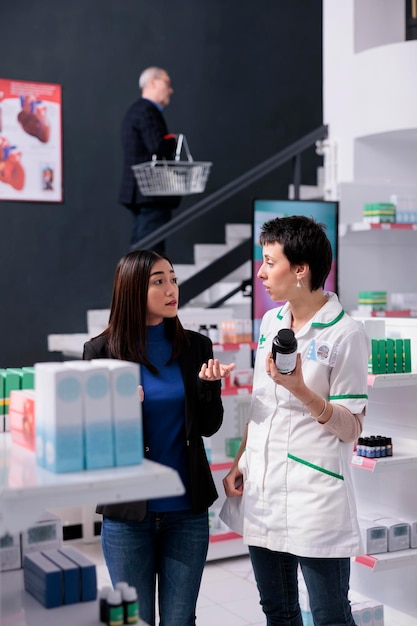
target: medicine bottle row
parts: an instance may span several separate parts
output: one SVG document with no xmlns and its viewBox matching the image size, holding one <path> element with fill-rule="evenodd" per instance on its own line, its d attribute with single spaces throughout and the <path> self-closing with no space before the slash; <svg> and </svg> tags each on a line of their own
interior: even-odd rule
<svg viewBox="0 0 417 626">
<path fill-rule="evenodd" d="M 378 435 L 376 436 L 373 435 L 368 437 L 359 437 L 356 448 L 356 455 L 371 458 L 391 457 L 393 454 L 392 438 Z"/>
</svg>

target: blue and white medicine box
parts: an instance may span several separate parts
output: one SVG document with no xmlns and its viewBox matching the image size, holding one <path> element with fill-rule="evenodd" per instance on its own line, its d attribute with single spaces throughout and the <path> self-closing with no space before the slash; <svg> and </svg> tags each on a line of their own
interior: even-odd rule
<svg viewBox="0 0 417 626">
<path fill-rule="evenodd" d="M 62 595 L 63 577 L 62 570 L 39 552 L 35 552 L 25 556 L 23 561 L 24 579 L 24 586 L 25 590 L 37 599 L 41 604 L 47 608 L 54 608 L 62 605 Z"/>
<path fill-rule="evenodd" d="M 36 397 L 35 412 L 36 438 L 35 442 L 36 456 L 38 464 L 55 473 L 82 471 L 84 464 L 82 402 L 82 382 L 80 372 L 66 366 L 62 363 L 35 363 L 35 377 Z"/>
<path fill-rule="evenodd" d="M 89 361 L 80 361 L 76 360 L 63 363 L 68 367 L 79 371 L 81 378 L 83 407 L 84 444 L 85 460 L 84 467 L 88 470 L 114 466 L 114 460 L 112 426 L 112 412 L 110 386 L 110 373 L 108 368 Z"/>
<path fill-rule="evenodd" d="M 75 564 L 78 568 L 79 583 L 78 588 L 80 590 L 79 601 L 86 602 L 95 600 L 97 596 L 97 585 L 96 566 L 86 557 L 74 548 L 70 546 L 66 547 L 59 548 L 59 552 Z"/>
<path fill-rule="evenodd" d="M 93 359 L 91 362 L 97 365 L 106 366 L 110 373 L 113 423 L 114 451 L 115 465 L 120 466 L 139 464 L 143 462 L 143 440 L 141 404 L 139 400 L 140 370 L 138 364 L 126 361 L 111 359 Z"/>
<path fill-rule="evenodd" d="M 56 549 L 42 551 L 41 554 L 48 559 L 62 571 L 62 579 L 63 585 L 62 592 L 62 600 L 63 604 L 72 604 L 80 602 L 79 591 L 79 569 L 77 565 Z"/>
</svg>

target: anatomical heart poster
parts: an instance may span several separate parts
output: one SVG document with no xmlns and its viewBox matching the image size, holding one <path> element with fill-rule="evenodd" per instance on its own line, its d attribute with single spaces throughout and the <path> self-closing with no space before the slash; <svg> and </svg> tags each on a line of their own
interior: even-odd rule
<svg viewBox="0 0 417 626">
<path fill-rule="evenodd" d="M 55 202 L 62 202 L 62 85 L 5 79 L 0 79 L 0 200 Z"/>
</svg>

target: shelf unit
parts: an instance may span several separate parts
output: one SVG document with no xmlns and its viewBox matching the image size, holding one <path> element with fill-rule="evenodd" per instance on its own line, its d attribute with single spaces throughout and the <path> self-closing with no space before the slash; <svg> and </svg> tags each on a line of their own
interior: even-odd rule
<svg viewBox="0 0 417 626">
<path fill-rule="evenodd" d="M 1 608 L 0 613 L 0 623 L 5 626 L 57 626 L 57 623 L 61 626 L 95 626 L 100 624 L 99 617 L 99 601 L 85 602 L 50 609 L 46 609 L 34 598 L 29 594 L 24 592 L 23 577 L 23 570 L 16 570 L 2 574 L 0 593 Z M 135 626 L 148 626 L 140 619 Z"/>
<path fill-rule="evenodd" d="M 217 532 L 214 528 L 211 531 L 207 561 L 243 555 L 248 553 L 248 548 L 243 542 L 242 536 L 234 532 L 229 529 L 225 529 L 222 522 L 221 527 Z M 219 498 L 214 504 L 211 511 L 218 513 L 225 499 L 224 490 L 222 480 L 232 466 L 232 459 L 226 457 L 220 453 L 214 453 L 213 461 L 210 465 L 213 476 L 219 496 Z"/>
<path fill-rule="evenodd" d="M 417 223 L 376 223 L 358 222 L 354 222 L 348 227 L 352 232 L 356 232 L 374 230 L 412 230 L 417 231 Z"/>
<path fill-rule="evenodd" d="M 410 281 L 409 267 L 417 262 L 417 247 L 416 243 L 417 223 L 388 223 L 374 224 L 359 221 L 348 223 L 339 223 L 339 295 L 344 307 L 348 311 L 356 311 L 359 291 L 370 290 L 381 290 L 390 292 L 405 292 L 414 290 Z M 355 205 L 361 205 L 361 198 L 360 194 L 354 198 Z"/>
<path fill-rule="evenodd" d="M 142 499 L 182 494 L 185 490 L 176 471 L 156 463 L 146 460 L 139 465 L 61 474 L 55 474 L 37 466 L 35 456 L 32 452 L 11 444 L 10 434 L 6 433 L 0 436 L 1 465 L 0 470 L 0 536 L 7 532 L 20 532 L 36 520 L 44 510 L 88 503 L 126 501 L 130 499 Z"/>
<path fill-rule="evenodd" d="M 20 532 L 36 521 L 45 510 L 87 503 L 126 501 L 130 499 L 143 499 L 183 494 L 184 487 L 176 471 L 156 463 L 145 460 L 139 465 L 61 474 L 55 474 L 37 466 L 34 453 L 12 444 L 10 435 L 6 433 L 0 436 L 0 537 L 7 532 L 14 533 Z M 37 626 L 54 626 L 58 623 L 64 626 L 71 626 L 76 623 L 80 626 L 89 626 L 98 622 L 98 602 L 79 603 L 75 605 L 49 610 L 44 609 L 33 597 L 24 592 L 22 570 L 1 573 L 0 578 L 0 587 L 1 591 L 0 608 L 1 623 Z M 142 620 L 138 626 L 147 626 Z"/>
<path fill-rule="evenodd" d="M 252 389 L 252 385 L 232 386 L 225 383 L 222 390 L 222 397 L 224 408 L 224 416 L 223 425 L 217 433 L 210 438 L 211 460 L 211 469 L 219 497 L 213 505 L 210 510 L 218 514 L 225 499 L 224 490 L 222 480 L 232 466 L 232 459 L 225 456 L 225 440 L 229 437 L 242 437 L 249 409 Z M 211 533 L 207 561 L 248 554 L 248 547 L 244 544 L 241 536 L 222 527 L 219 532 Z M 215 357 L 220 359 L 224 363 L 236 362 L 236 369 L 246 369 L 252 366 L 252 352 L 257 346 L 257 342 L 244 342 L 235 344 L 231 343 L 217 344 L 213 346 Z"/>
<path fill-rule="evenodd" d="M 414 516 L 417 520 L 417 501 L 415 497 L 415 485 L 417 473 L 417 373 L 406 374 L 368 375 L 369 401 L 368 410 L 364 423 L 364 434 L 385 434 L 393 439 L 393 456 L 375 459 L 353 456 L 351 463 L 353 480 L 355 488 L 359 515 L 366 517 L 370 515 L 384 515 L 396 518 Z M 411 625 L 417 617 L 417 600 L 415 592 L 415 582 L 417 578 L 417 548 L 373 555 L 362 555 L 352 560 L 351 583 L 352 590 L 373 598 L 403 614 Z"/>
<path fill-rule="evenodd" d="M 375 555 L 363 555 L 355 558 L 355 562 L 360 564 L 370 569 L 375 572 L 391 569 L 396 569 L 402 565 L 407 565 L 411 562 L 417 565 L 417 549 L 410 549 L 400 551 Z"/>
</svg>

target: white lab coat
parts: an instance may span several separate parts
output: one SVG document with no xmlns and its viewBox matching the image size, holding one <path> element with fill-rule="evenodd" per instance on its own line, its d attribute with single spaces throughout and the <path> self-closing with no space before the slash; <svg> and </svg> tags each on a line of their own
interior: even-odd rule
<svg viewBox="0 0 417 626">
<path fill-rule="evenodd" d="M 309 411 L 286 389 L 274 383 L 265 373 L 265 358 L 271 347 L 273 338 L 279 329 L 291 327 L 291 314 L 287 305 L 268 311 L 263 317 L 256 357 L 251 407 L 246 450 L 240 459 L 239 466 L 244 476 L 244 496 L 227 499 L 222 512 L 222 519 L 243 536 L 246 544 L 308 557 L 348 557 L 363 553 L 349 466 L 354 443 L 344 443 L 309 415 Z M 361 413 L 367 403 L 367 367 L 369 355 L 369 341 L 362 325 L 344 313 L 336 295 L 327 292 L 328 301 L 296 335 L 306 384 L 322 397 L 345 406 L 355 413 Z M 240 513 L 240 524 L 236 523 Z"/>
</svg>

